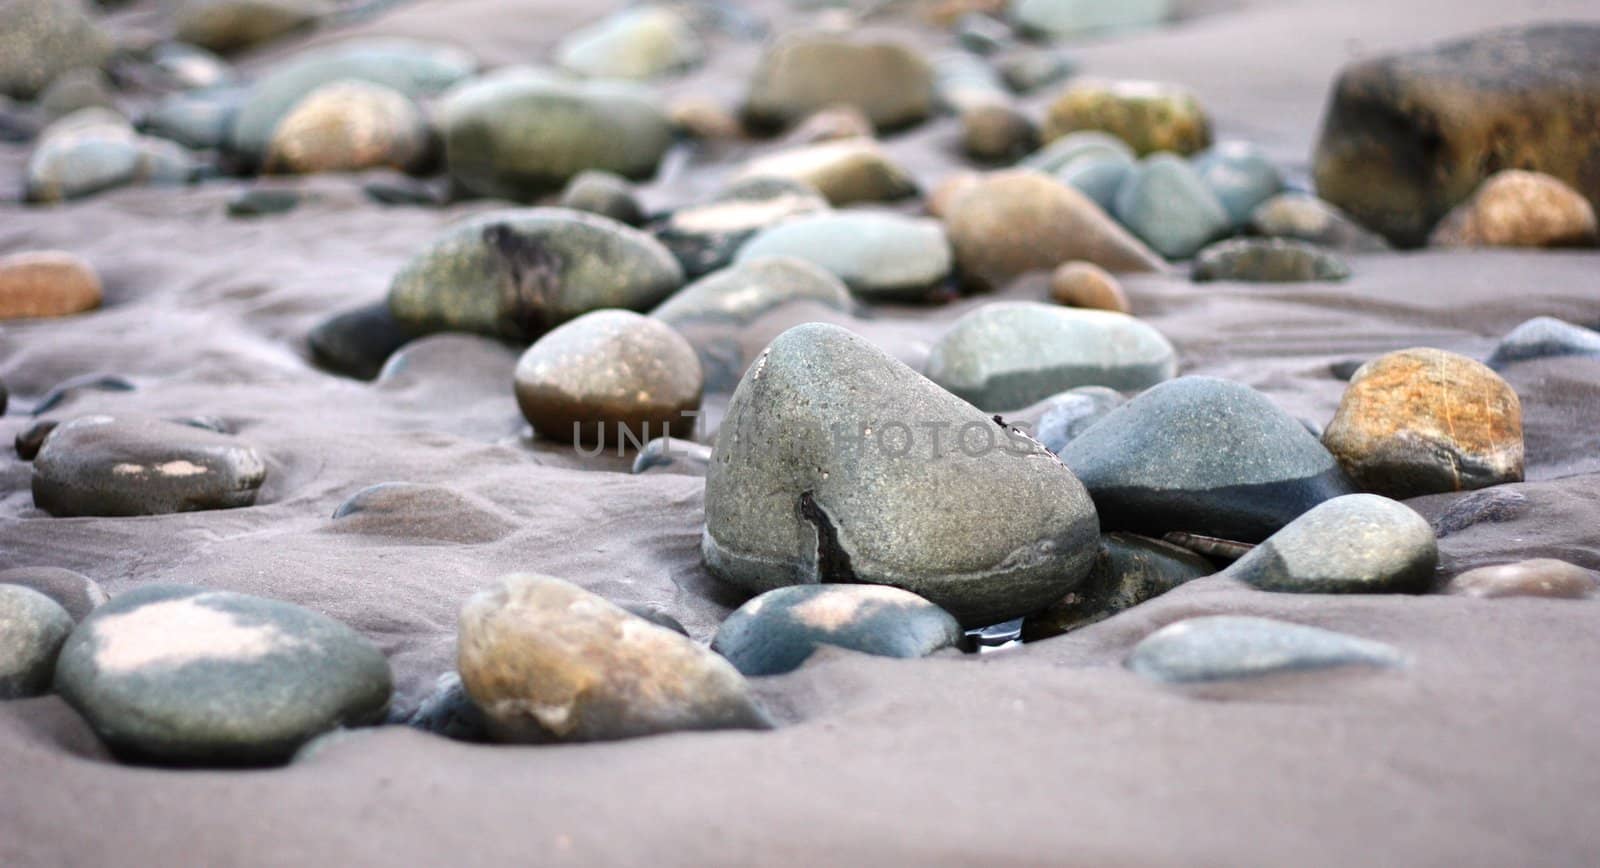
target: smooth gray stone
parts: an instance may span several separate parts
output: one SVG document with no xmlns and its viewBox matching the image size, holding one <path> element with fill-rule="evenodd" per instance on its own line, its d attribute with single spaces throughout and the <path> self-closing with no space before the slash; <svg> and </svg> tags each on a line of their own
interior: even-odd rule
<svg viewBox="0 0 1600 868">
<path fill-rule="evenodd" d="M 1111 212 L 1115 207 L 1117 193 L 1133 172 L 1134 162 L 1129 157 L 1107 155 L 1075 159 L 1056 175 L 1060 180 L 1085 194 L 1104 210 Z"/>
<path fill-rule="evenodd" d="M 1127 661 L 1128 668 L 1153 681 L 1176 684 L 1233 680 L 1283 673 L 1355 665 L 1385 668 L 1405 665 L 1406 657 L 1392 646 L 1323 629 L 1258 617 L 1220 615 L 1192 618 L 1169 625 L 1144 638 L 1134 649 Z"/>
<path fill-rule="evenodd" d="M 1541 316 L 1522 323 L 1502 338 L 1487 361 L 1489 367 L 1500 371 L 1517 362 L 1540 358 L 1575 356 L 1600 359 L 1600 332 L 1578 326 L 1553 317 Z"/>
<path fill-rule="evenodd" d="M 59 651 L 74 627 L 71 615 L 55 601 L 32 588 L 0 582 L 0 700 L 28 698 L 49 692 Z"/>
<path fill-rule="evenodd" d="M 828 201 L 811 185 L 792 179 L 758 176 L 735 182 L 708 201 L 679 208 L 650 230 L 678 259 L 689 277 L 694 278 L 728 267 L 741 246 L 760 231 L 792 217 L 831 210 Z"/>
<path fill-rule="evenodd" d="M 1377 495 L 1362 493 L 1333 498 L 1309 510 L 1228 567 L 1224 574 L 1263 590 L 1299 593 L 1421 593 L 1430 587 L 1439 556 L 1435 535 L 1427 520 L 1403 504 Z"/>
<path fill-rule="evenodd" d="M 1283 189 L 1284 179 L 1279 169 L 1259 147 L 1246 142 L 1231 141 L 1220 143 L 1193 157 L 1191 161 L 1203 182 L 1211 189 L 1223 206 L 1235 228 L 1248 226 L 1256 208 Z"/>
<path fill-rule="evenodd" d="M 1125 225 L 1158 252 L 1170 259 L 1186 259 L 1231 230 L 1231 222 L 1222 204 L 1189 163 L 1181 157 L 1170 153 L 1158 153 L 1147 158 L 1135 167 L 1117 194 L 1114 215 Z"/>
<path fill-rule="evenodd" d="M 923 299 L 949 275 L 952 265 L 952 250 L 939 221 L 908 217 L 889 212 L 843 211 L 798 217 L 762 231 L 740 248 L 735 260 L 738 264 L 769 256 L 790 256 L 810 261 L 839 277 L 861 299 L 878 301 Z"/>
<path fill-rule="evenodd" d="M 393 317 L 385 300 L 336 314 L 315 326 L 306 338 L 312 357 L 319 365 L 338 373 L 364 380 L 374 380 L 391 354 L 417 336 Z"/>
<path fill-rule="evenodd" d="M 564 190 L 559 202 L 561 207 L 598 214 L 632 226 L 639 226 L 644 220 L 643 210 L 636 197 L 631 184 L 624 178 L 614 173 L 596 170 L 587 170 L 573 177 Z"/>
<path fill-rule="evenodd" d="M 910 592 L 879 585 L 796 585 L 768 591 L 743 604 L 723 621 L 711 645 L 746 676 L 777 675 L 798 669 L 820 646 L 827 645 L 877 656 L 914 659 L 960 644 L 964 633 L 954 617 L 936 605 Z"/>
<path fill-rule="evenodd" d="M 95 581 L 79 573 L 63 568 L 35 566 L 8 569 L 0 572 L 0 585 L 17 585 L 29 588 L 46 596 L 64 608 L 74 621 L 80 621 L 96 608 L 108 600 L 106 593 Z"/>
</svg>

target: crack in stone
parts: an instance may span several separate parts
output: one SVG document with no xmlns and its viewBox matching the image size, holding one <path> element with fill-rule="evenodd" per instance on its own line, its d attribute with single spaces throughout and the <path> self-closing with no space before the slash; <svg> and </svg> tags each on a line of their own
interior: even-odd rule
<svg viewBox="0 0 1600 868">
<path fill-rule="evenodd" d="M 811 491 L 805 491 L 800 495 L 799 507 L 802 517 L 814 526 L 817 538 L 817 549 L 815 557 L 815 571 L 819 583 L 858 583 L 849 555 L 839 543 L 837 530 L 831 518 L 821 506 L 817 504 Z"/>
</svg>

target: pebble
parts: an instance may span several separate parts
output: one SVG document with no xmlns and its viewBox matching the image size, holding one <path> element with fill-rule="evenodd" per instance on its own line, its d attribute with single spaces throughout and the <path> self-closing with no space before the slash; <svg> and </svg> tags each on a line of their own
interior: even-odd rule
<svg viewBox="0 0 1600 868">
<path fill-rule="evenodd" d="M 1079 192 L 1046 175 L 1027 170 L 1007 170 L 983 176 L 948 204 L 944 225 L 963 276 L 977 286 L 996 288 L 1028 272 L 1052 270 L 1065 261 L 1086 260 L 1113 272 L 1147 272 L 1163 270 L 1164 261 Z"/>
<path fill-rule="evenodd" d="M 992 66 L 982 58 L 966 51 L 945 51 L 935 57 L 933 62 L 936 102 L 942 111 L 959 115 L 969 108 L 985 104 L 1004 104 L 1010 102 L 1010 93 Z"/>
<path fill-rule="evenodd" d="M 376 168 L 411 169 L 419 167 L 428 156 L 430 143 L 427 124 L 420 109 L 408 96 L 393 88 L 365 81 L 337 81 L 318 88 L 296 103 L 278 124 L 269 142 L 265 163 L 267 171 L 285 173 L 350 172 Z"/>
<path fill-rule="evenodd" d="M 183 424 L 141 417 L 116 418 L 98 415 L 79 417 L 58 426 L 45 440 L 33 462 L 32 487 L 34 506 L 56 516 L 133 516 L 252 506 L 267 473 L 267 466 L 258 452 L 235 438 Z"/>
<path fill-rule="evenodd" d="M 489 741 L 487 721 L 483 713 L 471 700 L 457 672 L 443 673 L 437 680 L 434 689 L 412 712 L 395 722 L 456 741 L 480 743 Z"/>
<path fill-rule="evenodd" d="M 214 51 L 228 53 L 256 46 L 307 27 L 316 21 L 328 8 L 314 0 L 179 0 L 174 4 L 177 39 Z"/>
<path fill-rule="evenodd" d="M 0 7 L 0 94 L 26 100 L 33 99 L 63 72 L 83 68 L 99 68 L 114 52 L 113 38 L 96 22 L 84 0 L 9 0 Z"/>
<path fill-rule="evenodd" d="M 710 647 L 747 676 L 779 675 L 799 668 L 820 646 L 827 645 L 871 655 L 898 658 L 919 658 L 960 644 L 964 634 L 956 619 L 944 610 L 911 592 L 880 585 L 799 585 L 767 591 L 742 605 L 721 624 Z"/>
<path fill-rule="evenodd" d="M 929 379 L 980 409 L 990 412 L 1020 409 L 1068 389 L 1084 386 L 1103 386 L 1122 391 L 1140 391 L 1175 376 L 1178 365 L 1173 345 L 1155 329 L 1125 314 L 1020 301 L 989 303 L 959 318 L 932 347 L 925 369 Z"/>
<path fill-rule="evenodd" d="M 0 320 L 24 318 L 66 316 L 98 308 L 104 299 L 101 281 L 93 266 L 77 255 L 58 250 L 20 252 L 0 257 Z"/>
<path fill-rule="evenodd" d="M 185 150 L 175 143 L 138 135 L 123 117 L 104 109 L 88 107 L 54 122 L 42 133 L 25 166 L 25 183 L 28 199 L 37 202 L 57 202 L 89 196 L 115 187 L 144 183 L 184 183 L 197 169 Z"/>
<path fill-rule="evenodd" d="M 1431 585 L 1439 557 L 1434 531 L 1424 518 L 1403 504 L 1374 494 L 1353 494 L 1331 499 L 1312 508 L 1230 565 L 1224 574 L 1262 590 L 1296 593 L 1422 593 Z"/>
<path fill-rule="evenodd" d="M 1428 244 L 1437 247 L 1546 247 L 1593 246 L 1599 239 L 1595 211 L 1590 202 L 1560 179 L 1542 173 L 1511 169 L 1498 172 L 1485 180 L 1469 199 L 1452 209 L 1431 232 Z"/>
<path fill-rule="evenodd" d="M 749 684 L 728 661 L 672 630 L 652 624 L 569 582 L 541 575 L 517 574 L 501 578 L 494 586 L 471 597 L 461 610 L 458 643 L 458 669 L 468 694 L 485 716 L 488 730 L 496 740 L 510 742 L 581 742 L 623 739 L 684 730 L 767 729 L 772 722 L 750 693 Z"/>
<path fill-rule="evenodd" d="M 1191 580 L 1212 575 L 1217 571 L 1206 558 L 1169 543 L 1132 534 L 1118 532 L 1102 536 L 1098 557 L 1088 576 L 1078 588 L 1053 605 L 1024 619 L 1022 634 L 1024 641 L 1038 641 L 1085 627 L 1159 596 Z"/>
<path fill-rule="evenodd" d="M 1170 259 L 1188 259 L 1210 242 L 1229 233 L 1232 224 L 1220 201 L 1188 162 L 1174 154 L 1159 153 L 1147 158 L 1134 168 L 1119 189 L 1115 200 L 1114 214 L 1120 221 L 1159 253 Z"/>
<path fill-rule="evenodd" d="M 1083 130 L 1062 135 L 1021 161 L 1018 167 L 1032 169 L 1047 174 L 1059 174 L 1078 162 L 1099 159 L 1115 159 L 1131 165 L 1136 155 L 1126 143 L 1112 134 L 1096 130 Z"/>
<path fill-rule="evenodd" d="M 876 37 L 827 34 L 794 34 L 780 39 L 763 53 L 752 79 L 743 109 L 746 119 L 757 126 L 776 127 L 788 125 L 820 109 L 839 103 L 852 105 L 864 112 L 878 129 L 895 129 L 919 122 L 932 112 L 934 94 L 932 67 L 916 49 L 900 42 Z"/>
<path fill-rule="evenodd" d="M 636 456 L 630 472 L 636 475 L 650 473 L 674 473 L 688 475 L 704 476 L 708 469 L 711 455 L 711 447 L 691 441 L 668 437 L 658 437 L 646 443 Z"/>
<path fill-rule="evenodd" d="M 0 700 L 22 699 L 45 694 L 50 689 L 58 653 L 74 626 L 73 620 L 66 610 L 50 598 L 30 588 L 12 584 L 0 583 Z"/>
<path fill-rule="evenodd" d="M 1057 454 L 1072 440 L 1126 401 L 1120 392 L 1101 386 L 1081 386 L 1046 399 L 1033 406 L 1007 416 L 1007 422 L 1022 427 L 1050 451 Z"/>
<path fill-rule="evenodd" d="M 645 80 L 686 71 L 700 63 L 705 57 L 704 46 L 692 27 L 676 10 L 665 6 L 643 6 L 615 13 L 569 35 L 556 48 L 556 61 L 561 68 L 576 75 L 593 78 Z"/>
<path fill-rule="evenodd" d="M 101 70 L 94 68 L 80 68 L 67 71 L 56 77 L 37 99 L 37 105 L 52 120 L 86 108 L 116 109 L 116 101 L 110 81 Z"/>
<path fill-rule="evenodd" d="M 1115 211 L 1117 194 L 1133 173 L 1136 165 L 1131 158 L 1121 156 L 1089 157 L 1076 160 L 1057 174 L 1058 179 L 1086 195 L 1105 211 L 1111 213 Z"/>
<path fill-rule="evenodd" d="M 1007 52 L 995 60 L 995 66 L 1005 84 L 1018 94 L 1027 95 L 1064 81 L 1077 72 L 1078 64 L 1070 55 L 1051 47 L 1022 46 Z"/>
<path fill-rule="evenodd" d="M 1523 479 L 1524 451 L 1521 404 L 1515 391 L 1491 369 L 1474 360 L 1438 349 L 1418 348 L 1389 353 L 1362 366 L 1350 382 L 1322 439 L 1360 489 L 1400 499 L 1438 493 L 1482 488 Z"/>
<path fill-rule="evenodd" d="M 146 134 L 175 142 L 186 147 L 201 150 L 219 149 L 225 145 L 232 125 L 247 91 L 236 86 L 194 91 L 187 91 L 170 94 L 160 99 L 140 118 L 139 127 Z"/>
<path fill-rule="evenodd" d="M 1126 143 L 1140 156 L 1161 152 L 1191 155 L 1211 145 L 1210 121 L 1192 92 L 1176 85 L 1143 81 L 1112 81 L 1093 79 L 1079 79 L 1066 87 L 1048 106 L 1043 132 L 1046 142 L 1080 130 L 1099 130 L 1112 134 Z"/>
<path fill-rule="evenodd" d="M 300 191 L 292 188 L 274 187 L 250 187 L 230 196 L 225 205 L 225 212 L 231 218 L 251 218 L 284 214 L 292 211 L 299 207 L 303 198 Z"/>
<path fill-rule="evenodd" d="M 1012 29 L 1004 22 L 989 15 L 977 12 L 969 12 L 958 19 L 954 27 L 954 32 L 957 40 L 965 50 L 981 55 L 991 55 L 1007 47 L 1013 40 Z"/>
<path fill-rule="evenodd" d="M 1600 202 L 1600 174 L 1591 170 L 1600 138 L 1593 125 L 1575 124 L 1572 119 L 1600 116 L 1600 68 L 1592 60 L 1600 54 L 1600 24 L 1551 21 L 1491 31 L 1413 51 L 1368 57 L 1344 67 L 1335 83 L 1314 157 L 1314 177 L 1317 193 L 1399 246 L 1423 245 L 1432 227 L 1494 172 L 1505 166 L 1547 173 L 1574 187 L 1591 202 Z"/>
<path fill-rule="evenodd" d="M 790 218 L 830 210 L 829 202 L 808 183 L 782 178 L 754 177 L 735 182 L 708 201 L 682 207 L 651 228 L 652 233 L 677 257 L 689 277 L 696 278 L 730 265 L 739 248 L 759 231 Z"/>
<path fill-rule="evenodd" d="M 1106 31 L 1120 31 L 1156 26 L 1170 18 L 1174 10 L 1173 0 L 1124 0 L 1114 3 L 1099 2 L 1095 0 L 1019 0 L 1010 5 L 1010 19 L 1020 31 L 1049 39 L 1059 39 Z"/>
<path fill-rule="evenodd" d="M 1280 238 L 1234 238 L 1208 246 L 1195 257 L 1192 272 L 1193 279 L 1198 282 L 1224 280 L 1229 281 L 1278 283 L 1285 282 L 1340 281 L 1350 277 L 1349 265 L 1331 252 L 1308 243 Z"/>
<path fill-rule="evenodd" d="M 730 402 L 714 448 L 705 490 L 704 562 L 715 577 L 756 594 L 788 585 L 843 582 L 891 585 L 917 594 L 950 612 L 966 627 L 984 626 L 1024 615 L 1061 598 L 1081 581 L 1093 559 L 1099 532 L 1094 507 L 1080 483 L 1044 448 L 931 383 L 863 339 L 835 325 L 807 324 L 790 329 L 773 342 L 743 379 Z"/>
<path fill-rule="evenodd" d="M 386 301 L 380 301 L 339 313 L 321 322 L 308 333 L 307 343 L 313 359 L 321 366 L 331 371 L 364 380 L 374 380 L 391 354 L 417 336 L 394 318 Z"/>
<path fill-rule="evenodd" d="M 1298 192 L 1286 192 L 1270 198 L 1257 207 L 1251 216 L 1250 229 L 1263 236 L 1303 241 L 1329 249 L 1353 252 L 1381 252 L 1390 249 L 1388 242 L 1381 236 L 1362 227 L 1336 207 L 1310 194 Z"/>
<path fill-rule="evenodd" d="M 1214 193 L 1226 212 L 1234 228 L 1240 229 L 1249 225 L 1255 209 L 1282 190 L 1285 182 L 1282 173 L 1260 148 L 1247 142 L 1229 141 L 1220 143 L 1195 156 L 1192 163 L 1202 181 Z"/>
<path fill-rule="evenodd" d="M 960 118 L 963 152 L 975 160 L 992 163 L 1009 162 L 1035 149 L 1038 138 L 1037 130 L 1031 118 L 1022 110 L 1006 101 L 990 100 L 968 106 L 960 112 Z"/>
<path fill-rule="evenodd" d="M 598 214 L 632 226 L 643 224 L 645 216 L 642 207 L 634 194 L 632 186 L 626 179 L 614 173 L 596 170 L 587 170 L 572 178 L 563 191 L 559 203 L 561 207 Z"/>
<path fill-rule="evenodd" d="M 1530 506 L 1528 498 L 1520 492 L 1504 487 L 1498 487 L 1469 492 L 1454 500 L 1433 522 L 1436 537 L 1441 539 L 1481 523 L 1496 523 L 1510 521 L 1521 517 Z"/>
<path fill-rule="evenodd" d="M 151 65 L 163 75 L 172 88 L 183 90 L 212 89 L 234 84 L 236 76 L 231 66 L 212 51 L 182 42 L 163 42 L 151 48 L 148 59 Z"/>
<path fill-rule="evenodd" d="M 1090 262 L 1072 261 L 1061 264 L 1051 275 L 1050 296 L 1055 303 L 1072 307 L 1112 311 L 1126 314 L 1130 312 L 1130 305 L 1117 279 L 1104 269 Z"/>
<path fill-rule="evenodd" d="M 1500 372 L 1514 363 L 1535 359 L 1573 356 L 1600 359 L 1600 332 L 1585 328 L 1551 317 L 1540 316 L 1529 320 L 1519 325 L 1501 339 L 1487 361 L 1488 367 Z"/>
<path fill-rule="evenodd" d="M 742 139 L 746 134 L 739 119 L 720 102 L 708 97 L 690 95 L 674 98 L 667 105 L 668 116 L 675 130 L 688 138 L 711 142 Z"/>
<path fill-rule="evenodd" d="M 25 461 L 32 461 L 41 447 L 45 438 L 59 425 L 59 420 L 50 419 L 37 421 L 21 430 L 14 439 L 14 446 L 19 458 Z"/>
<path fill-rule="evenodd" d="M 1548 558 L 1538 558 L 1468 570 L 1452 578 L 1443 589 L 1443 593 L 1481 598 L 1538 597 L 1561 599 L 1580 599 L 1592 597 L 1600 590 L 1600 575 L 1566 561 Z"/>
<path fill-rule="evenodd" d="M 464 220 L 416 253 L 392 280 L 388 300 L 391 313 L 402 326 L 419 333 L 452 330 L 530 341 L 551 328 L 584 313 L 601 308 L 649 309 L 684 284 L 683 273 L 675 258 L 655 239 L 637 230 L 607 218 L 557 207 L 492 211 Z"/>
<path fill-rule="evenodd" d="M 860 298 L 871 301 L 924 299 L 949 274 L 952 262 L 950 245 L 940 224 L 933 220 L 907 217 L 890 212 L 842 211 L 797 217 L 762 231 L 741 247 L 735 262 L 743 263 L 763 257 L 788 256 L 812 262 L 838 277 Z"/>
<path fill-rule="evenodd" d="M 915 195 L 918 188 L 910 173 L 891 159 L 874 140 L 866 137 L 834 140 L 783 151 L 750 161 L 737 173 L 736 180 L 774 178 L 800 182 L 817 190 L 834 206 L 863 202 L 893 201 Z"/>
<path fill-rule="evenodd" d="M 514 376 L 514 392 L 521 411 L 540 436 L 559 441 L 619 445 L 631 437 L 636 448 L 656 436 L 692 436 L 696 412 L 700 407 L 704 379 L 696 351 L 682 336 L 662 321 L 624 310 L 596 310 L 558 326 L 531 345 L 519 359 Z"/>
<path fill-rule="evenodd" d="M 841 104 L 819 110 L 807 116 L 778 140 L 787 145 L 809 145 L 846 139 L 872 139 L 876 132 L 871 120 L 859 109 L 851 105 Z"/>
<path fill-rule="evenodd" d="M 74 621 L 80 621 L 96 608 L 109 600 L 106 593 L 95 581 L 79 573 L 63 568 L 35 566 L 14 568 L 0 571 L 0 586 L 12 585 L 26 587 L 47 597 L 65 610 Z"/>
<path fill-rule="evenodd" d="M 1351 666 L 1393 668 L 1406 665 L 1406 656 L 1388 644 L 1331 631 L 1272 619 L 1246 616 L 1219 615 L 1190 618 L 1161 628 L 1136 645 L 1125 665 L 1151 681 L 1174 684 L 1231 680 L 1302 671 Z"/>
<path fill-rule="evenodd" d="M 1240 383 L 1210 377 L 1186 376 L 1155 386 L 1119 407 L 1067 444 L 1060 456 L 1091 491 L 1105 530 L 1127 530 L 1157 537 L 1174 530 L 1249 542 L 1261 541 L 1319 503 L 1354 491 L 1331 454 L 1298 422 L 1262 394 Z"/>
<path fill-rule="evenodd" d="M 232 592 L 171 585 L 147 585 L 118 595 L 83 621 L 63 646 L 55 677 L 56 689 L 120 757 L 143 762 L 179 765 L 252 765 L 285 763 L 302 744 L 340 726 L 374 723 L 382 719 L 393 689 L 389 667 L 382 653 L 369 640 L 338 621 L 292 604 Z"/>
<path fill-rule="evenodd" d="M 333 513 L 331 530 L 344 534 L 383 538 L 408 544 L 437 543 L 476 545 L 497 542 L 518 531 L 520 526 L 508 520 L 492 503 L 446 486 L 406 482 L 384 482 L 361 489 L 342 502 Z"/>
</svg>

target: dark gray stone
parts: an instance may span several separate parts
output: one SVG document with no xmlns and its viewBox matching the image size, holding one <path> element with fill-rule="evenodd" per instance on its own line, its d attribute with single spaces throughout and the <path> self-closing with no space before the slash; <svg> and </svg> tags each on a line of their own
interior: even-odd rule
<svg viewBox="0 0 1600 868">
<path fill-rule="evenodd" d="M 490 740 L 484 715 L 466 692 L 458 673 L 448 672 L 439 677 L 433 691 L 408 715 L 395 722 L 457 741 L 484 743 Z"/>
<path fill-rule="evenodd" d="M 1350 276 L 1350 269 L 1346 263 L 1331 252 L 1307 243 L 1285 239 L 1236 238 L 1214 244 L 1201 251 L 1195 259 L 1192 274 L 1194 280 L 1198 282 L 1221 280 L 1251 282 L 1341 281 Z"/>
<path fill-rule="evenodd" d="M 748 676 L 785 674 L 799 667 L 823 644 L 877 656 L 915 659 L 959 644 L 964 636 L 961 627 L 949 613 L 917 595 L 895 588 L 871 585 L 803 585 L 776 589 L 759 595 L 736 610 L 720 626 L 711 648 L 728 659 L 740 672 Z"/>
<path fill-rule="evenodd" d="M 296 189 L 271 187 L 253 187 L 241 191 L 229 198 L 226 204 L 226 212 L 230 217 L 247 218 L 285 214 L 297 208 L 301 201 L 301 193 Z"/>
<path fill-rule="evenodd" d="M 1430 587 L 1439 556 L 1434 532 L 1423 517 L 1399 502 L 1373 494 L 1353 494 L 1331 499 L 1309 510 L 1228 567 L 1224 574 L 1263 590 L 1297 593 L 1420 593 Z"/>
<path fill-rule="evenodd" d="M 19 458 L 25 461 L 31 461 L 35 458 L 45 439 L 60 424 L 59 420 L 48 419 L 38 421 L 19 431 L 14 440 L 14 446 Z"/>
<path fill-rule="evenodd" d="M 106 593 L 95 581 L 79 573 L 63 568 L 34 566 L 16 568 L 0 571 L 0 585 L 17 585 L 29 588 L 46 596 L 64 608 L 74 621 L 80 621 L 96 608 L 108 600 Z"/>
<path fill-rule="evenodd" d="M 54 409 L 80 394 L 87 391 L 116 392 L 133 391 L 136 387 L 134 383 L 122 376 L 111 374 L 87 374 L 66 380 L 51 388 L 34 406 L 31 411 L 32 415 L 39 416 Z"/>
<path fill-rule="evenodd" d="M 1138 643 L 1125 664 L 1133 671 L 1153 681 L 1176 684 L 1232 680 L 1301 671 L 1356 665 L 1384 668 L 1403 666 L 1406 660 L 1403 654 L 1389 645 L 1318 628 L 1258 617 L 1222 615 L 1191 618 L 1162 628 Z"/>
<path fill-rule="evenodd" d="M 1467 493 L 1454 500 L 1432 523 L 1436 537 L 1441 539 L 1481 523 L 1494 523 L 1514 520 L 1524 514 L 1530 505 L 1528 498 L 1520 492 L 1506 487 L 1495 487 Z"/>
<path fill-rule="evenodd" d="M 338 373 L 364 380 L 375 379 L 390 355 L 417 335 L 393 318 L 386 301 L 381 301 L 335 315 L 314 327 L 306 338 L 313 358 L 321 366 Z"/>
<path fill-rule="evenodd" d="M 1098 622 L 1161 595 L 1186 582 L 1214 574 L 1216 570 L 1210 561 L 1188 550 L 1161 541 L 1126 533 L 1112 533 L 1102 536 L 1098 556 L 1088 576 L 1079 587 L 1057 603 L 1024 619 L 1022 637 L 1026 641 L 1035 641 L 1063 634 Z"/>
<path fill-rule="evenodd" d="M 690 278 L 694 278 L 728 266 L 740 248 L 761 230 L 793 217 L 830 210 L 829 202 L 813 187 L 798 180 L 759 176 L 736 182 L 707 202 L 679 208 L 651 230 L 677 258 Z"/>
<path fill-rule="evenodd" d="M 0 582 L 0 701 L 41 695 L 49 691 L 59 651 L 73 629 L 73 618 L 57 603 L 33 588 Z"/>
<path fill-rule="evenodd" d="M 1502 338 L 1487 361 L 1488 366 L 1498 371 L 1502 370 L 1517 362 L 1540 358 L 1572 356 L 1600 359 L 1600 332 L 1578 326 L 1553 317 L 1541 316 L 1522 323 Z"/>
</svg>

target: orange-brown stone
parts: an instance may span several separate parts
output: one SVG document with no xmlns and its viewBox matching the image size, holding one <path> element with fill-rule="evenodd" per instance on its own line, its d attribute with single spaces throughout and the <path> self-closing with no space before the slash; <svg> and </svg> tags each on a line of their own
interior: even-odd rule
<svg viewBox="0 0 1600 868">
<path fill-rule="evenodd" d="M 0 257 L 0 320 L 22 318 L 63 316 L 94 309 L 102 303 L 102 282 L 92 267 L 80 257 L 64 251 L 33 251 Z"/>
<path fill-rule="evenodd" d="M 1452 210 L 1433 231 L 1429 244 L 1435 246 L 1472 247 L 1553 247 L 1594 245 L 1597 234 L 1596 214 L 1591 203 L 1570 186 L 1553 176 L 1522 170 L 1505 170 L 1491 177 L 1480 186 L 1471 199 Z"/>
<path fill-rule="evenodd" d="M 1104 269 L 1090 262 L 1074 261 L 1062 264 L 1053 272 L 1051 280 L 1051 298 L 1058 304 L 1075 307 L 1114 311 L 1124 313 L 1131 312 L 1128 301 L 1117 279 Z"/>
</svg>

